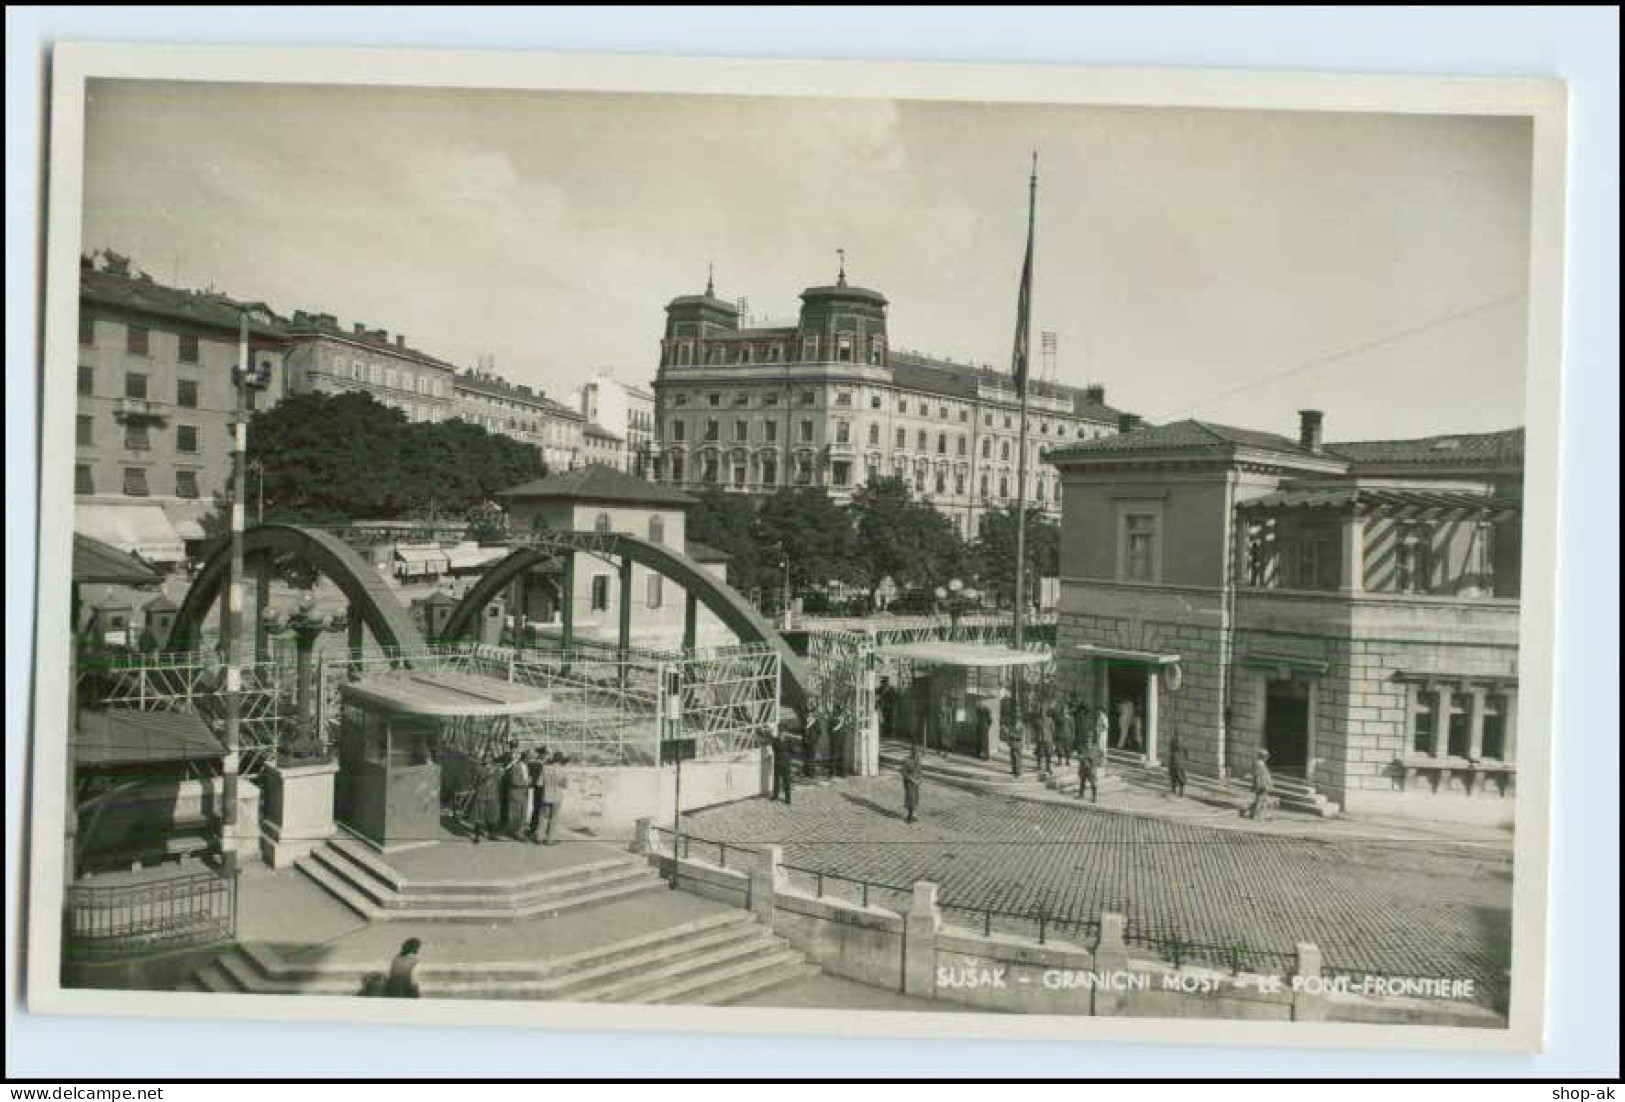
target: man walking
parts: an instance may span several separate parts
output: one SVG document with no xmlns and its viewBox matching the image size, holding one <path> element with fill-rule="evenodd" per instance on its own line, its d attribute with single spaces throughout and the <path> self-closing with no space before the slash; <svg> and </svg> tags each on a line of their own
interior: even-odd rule
<svg viewBox="0 0 1625 1102">
<path fill-rule="evenodd" d="M 1090 745 L 1081 751 L 1078 761 L 1079 776 L 1078 795 L 1080 800 L 1084 798 L 1084 792 L 1088 791 L 1091 802 L 1098 803 L 1098 773 L 1102 754 L 1098 746 Z"/>
<path fill-rule="evenodd" d="M 1035 709 L 1032 719 L 1036 740 L 1036 758 L 1040 777 L 1048 777 L 1053 773 L 1054 725 L 1050 712 L 1041 705 Z"/>
<path fill-rule="evenodd" d="M 799 725 L 799 721 L 793 712 L 787 712 L 781 719 L 779 733 L 771 740 L 773 783 L 772 799 L 776 802 L 781 792 L 787 805 L 791 805 L 792 771 L 792 753 L 791 732 Z"/>
<path fill-rule="evenodd" d="M 1272 776 L 1267 766 L 1268 751 L 1259 749 L 1252 770 L 1252 784 L 1253 798 L 1249 815 L 1257 822 L 1268 818 L 1270 798 L 1273 784 Z"/>
<path fill-rule="evenodd" d="M 902 771 L 906 819 L 907 823 L 915 823 L 919 800 L 922 769 L 919 747 L 912 748 Z"/>
<path fill-rule="evenodd" d="M 1185 764 L 1186 751 L 1181 737 L 1177 730 L 1172 733 L 1167 750 L 1167 764 L 1171 794 L 1175 797 L 1184 797 L 1186 781 Z"/>
<path fill-rule="evenodd" d="M 1006 736 L 1010 753 L 1012 776 L 1018 778 L 1022 776 L 1022 758 L 1026 733 L 1026 720 L 1018 716 L 1012 708 L 1012 720 Z"/>
</svg>

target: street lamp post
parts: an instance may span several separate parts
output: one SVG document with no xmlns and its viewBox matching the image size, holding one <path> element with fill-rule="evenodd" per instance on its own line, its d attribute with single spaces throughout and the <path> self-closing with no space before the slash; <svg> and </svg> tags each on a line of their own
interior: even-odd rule
<svg viewBox="0 0 1625 1102">
<path fill-rule="evenodd" d="M 243 574 L 243 537 L 245 508 L 247 437 L 246 394 L 251 389 L 264 389 L 269 383 L 270 364 L 253 364 L 250 357 L 247 312 L 240 314 L 239 359 L 232 372 L 236 402 L 233 427 L 233 467 L 230 530 L 230 573 L 224 593 L 225 611 L 221 650 L 224 679 L 224 753 L 222 765 L 222 824 L 221 853 L 225 874 L 235 875 L 239 862 L 237 844 L 242 672 L 237 662 L 237 644 L 240 631 L 244 595 Z"/>
<path fill-rule="evenodd" d="M 263 484 L 264 466 L 260 460 L 256 459 L 249 463 L 248 468 L 256 475 L 256 525 L 263 524 L 264 503 Z"/>
</svg>

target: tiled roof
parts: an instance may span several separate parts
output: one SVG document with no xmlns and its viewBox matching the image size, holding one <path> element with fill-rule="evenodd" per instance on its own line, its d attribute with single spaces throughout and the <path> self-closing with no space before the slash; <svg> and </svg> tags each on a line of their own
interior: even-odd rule
<svg viewBox="0 0 1625 1102">
<path fill-rule="evenodd" d="M 706 544 L 691 540 L 686 543 L 685 553 L 688 558 L 701 563 L 726 563 L 731 558 L 728 554 L 716 548 Z"/>
<path fill-rule="evenodd" d="M 695 499 L 670 487 L 638 478 L 603 464 L 588 464 L 578 468 L 552 475 L 500 492 L 497 496 L 513 499 L 574 500 L 639 504 L 687 506 L 695 503 Z"/>
<path fill-rule="evenodd" d="M 894 382 L 901 386 L 967 399 L 975 399 L 978 383 L 984 383 L 1014 389 L 1014 380 L 1010 375 L 985 368 L 894 350 L 889 357 Z M 1070 399 L 1074 415 L 1115 424 L 1122 412 L 1104 403 L 1089 402 L 1083 389 L 1050 383 L 1030 382 L 1030 394 Z"/>
<path fill-rule="evenodd" d="M 1101 456 L 1182 453 L 1227 454 L 1239 447 L 1270 451 L 1301 458 L 1340 459 L 1303 448 L 1297 441 L 1275 434 L 1191 419 L 1102 437 L 1055 449 L 1047 454 L 1050 461 Z"/>
<path fill-rule="evenodd" d="M 72 580 L 77 583 L 93 582 L 137 585 L 159 582 L 160 575 L 140 561 L 116 547 L 89 536 L 75 533 L 74 542 Z"/>
<path fill-rule="evenodd" d="M 141 313 L 190 322 L 197 325 L 238 332 L 242 312 L 245 308 L 262 311 L 271 318 L 269 322 L 250 320 L 249 331 L 255 336 L 281 338 L 285 333 L 284 324 L 261 303 L 240 302 L 218 293 L 177 289 L 157 283 L 146 277 L 132 277 L 81 266 L 80 301 Z"/>
<path fill-rule="evenodd" d="M 1356 508 L 1363 510 L 1440 509 L 1476 513 L 1516 510 L 1517 503 L 1505 499 L 1461 491 L 1434 490 L 1421 487 L 1383 487 L 1323 486 L 1282 490 L 1243 502 L 1238 507 L 1247 510 L 1292 509 L 1333 509 Z"/>
<path fill-rule="evenodd" d="M 1520 428 L 1489 433 L 1441 435 L 1415 439 L 1362 441 L 1326 444 L 1326 450 L 1349 460 L 1356 474 L 1363 468 L 1380 466 L 1439 467 L 1450 468 L 1488 466 L 1521 467 L 1524 453 L 1524 429 Z"/>
</svg>

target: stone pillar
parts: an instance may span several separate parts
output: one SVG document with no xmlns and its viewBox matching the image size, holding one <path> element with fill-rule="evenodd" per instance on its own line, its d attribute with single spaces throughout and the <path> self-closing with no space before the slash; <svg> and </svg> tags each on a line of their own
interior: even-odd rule
<svg viewBox="0 0 1625 1102">
<path fill-rule="evenodd" d="M 1518 693 L 1516 687 L 1508 687 L 1503 694 L 1504 705 L 1503 726 L 1503 760 L 1510 765 L 1516 765 L 1516 743 L 1518 711 Z"/>
<path fill-rule="evenodd" d="M 647 817 L 640 817 L 634 821 L 633 836 L 628 850 L 633 854 L 648 855 L 651 851 L 651 819 Z"/>
<path fill-rule="evenodd" d="M 1128 966 L 1127 947 L 1124 939 L 1125 919 L 1121 913 L 1103 912 L 1100 918 L 1100 932 L 1093 956 L 1093 971 L 1098 981 L 1094 987 L 1092 1013 L 1097 1016 L 1112 1016 L 1123 1013 L 1126 993 L 1116 989 L 1109 979 L 1115 974 L 1126 973 Z"/>
<path fill-rule="evenodd" d="M 764 845 L 756 848 L 757 859 L 749 870 L 750 891 L 749 896 L 750 910 L 771 930 L 775 911 L 775 894 L 779 879 L 779 870 L 782 859 L 782 847 L 778 845 Z"/>
<path fill-rule="evenodd" d="M 1448 751 L 1450 718 L 1453 694 L 1449 685 L 1445 683 L 1428 683 L 1424 690 L 1435 695 L 1435 733 L 1432 757 L 1441 758 L 1446 756 Z"/>
<path fill-rule="evenodd" d="M 1475 686 L 1470 689 L 1469 734 L 1469 746 L 1468 755 L 1471 760 L 1476 761 L 1482 759 L 1483 727 L 1486 708 L 1486 691 L 1480 686 Z"/>
<path fill-rule="evenodd" d="M 561 555 L 563 567 L 559 580 L 560 590 L 561 643 L 563 649 L 568 650 L 573 644 L 575 585 L 575 554 L 573 550 L 565 550 Z"/>
<path fill-rule="evenodd" d="M 1144 751 L 1147 764 L 1156 764 L 1158 760 L 1158 727 L 1161 711 L 1159 698 L 1160 680 L 1160 666 L 1153 666 L 1148 669 L 1146 692 L 1146 710 L 1144 718 Z"/>
<path fill-rule="evenodd" d="M 1364 517 L 1352 512 L 1341 518 L 1341 568 L 1340 591 L 1346 594 L 1357 594 L 1363 592 L 1365 571 L 1364 556 Z"/>
<path fill-rule="evenodd" d="M 696 648 L 697 638 L 698 604 L 697 597 L 691 592 L 685 592 L 685 607 L 683 637 L 683 649 L 687 652 L 691 652 Z"/>
<path fill-rule="evenodd" d="M 335 833 L 333 818 L 335 776 L 339 768 L 336 760 L 286 762 L 267 767 L 263 773 L 266 805 L 259 848 L 265 862 L 275 869 L 287 868 L 322 844 Z"/>
<path fill-rule="evenodd" d="M 904 924 L 903 993 L 928 998 L 935 995 L 936 942 L 942 919 L 937 904 L 938 884 L 927 881 L 916 881 L 913 885 L 913 894 Z"/>
<path fill-rule="evenodd" d="M 1292 1021 L 1326 1021 L 1329 1017 L 1329 1001 L 1319 985 L 1322 979 L 1322 959 L 1320 950 L 1314 943 L 1297 943 L 1296 948 L 1296 964 L 1292 981 Z"/>
</svg>

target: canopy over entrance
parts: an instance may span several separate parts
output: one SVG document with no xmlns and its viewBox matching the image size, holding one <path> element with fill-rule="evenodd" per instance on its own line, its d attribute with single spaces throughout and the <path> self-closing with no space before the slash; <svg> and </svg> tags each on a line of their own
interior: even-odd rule
<svg viewBox="0 0 1625 1102">
<path fill-rule="evenodd" d="M 926 641 L 886 645 L 879 648 L 877 653 L 883 658 L 905 661 L 921 665 L 931 665 L 965 669 L 1025 667 L 1046 664 L 1051 658 L 1050 654 L 990 645 L 939 641 Z"/>
<path fill-rule="evenodd" d="M 1180 661 L 1179 655 L 1092 644 L 1076 644 L 1071 648 L 1079 657 L 1105 659 L 1117 662 L 1137 663 L 1152 666 L 1176 666 Z"/>
<path fill-rule="evenodd" d="M 76 504 L 74 518 L 74 530 L 154 563 L 175 563 L 186 559 L 184 541 L 158 504 L 120 504 L 92 502 Z"/>
<path fill-rule="evenodd" d="M 402 671 L 397 673 L 378 673 L 341 687 L 346 701 L 380 714 L 443 717 L 473 717 L 488 718 L 528 715 L 548 710 L 555 704 L 551 693 L 531 686 L 478 675 L 445 671 L 425 672 Z"/>
</svg>

